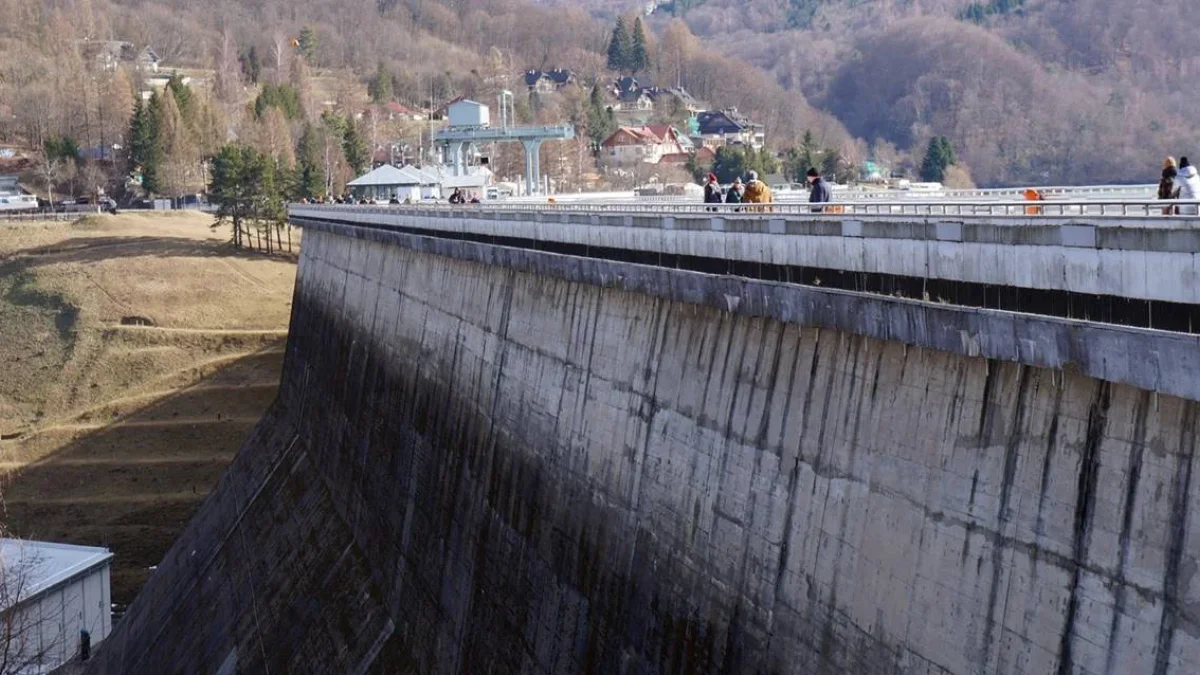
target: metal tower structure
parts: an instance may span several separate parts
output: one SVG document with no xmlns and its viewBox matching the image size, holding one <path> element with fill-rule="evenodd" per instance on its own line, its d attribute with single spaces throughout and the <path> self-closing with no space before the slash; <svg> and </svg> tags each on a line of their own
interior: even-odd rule
<svg viewBox="0 0 1200 675">
<path fill-rule="evenodd" d="M 505 90 L 499 96 L 501 127 L 490 127 L 486 106 L 469 101 L 462 101 L 458 105 L 478 106 L 482 112 L 456 120 L 456 115 L 450 114 L 450 125 L 435 134 L 435 140 L 442 146 L 446 163 L 450 165 L 456 176 L 467 175 L 468 158 L 473 154 L 475 145 L 499 142 L 520 142 L 525 150 L 525 171 L 526 193 L 531 195 L 541 193 L 540 147 L 545 141 L 568 140 L 575 138 L 575 131 L 572 125 L 526 127 L 509 126 L 515 117 L 513 113 L 512 93 Z"/>
</svg>

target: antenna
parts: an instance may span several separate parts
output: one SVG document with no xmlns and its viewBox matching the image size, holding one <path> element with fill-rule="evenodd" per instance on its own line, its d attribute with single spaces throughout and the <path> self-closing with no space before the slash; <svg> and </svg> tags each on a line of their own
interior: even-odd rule
<svg viewBox="0 0 1200 675">
<path fill-rule="evenodd" d="M 501 127 L 506 130 L 511 124 L 515 122 L 515 107 L 513 93 L 509 90 L 505 89 L 500 91 L 498 96 L 500 108 Z"/>
</svg>

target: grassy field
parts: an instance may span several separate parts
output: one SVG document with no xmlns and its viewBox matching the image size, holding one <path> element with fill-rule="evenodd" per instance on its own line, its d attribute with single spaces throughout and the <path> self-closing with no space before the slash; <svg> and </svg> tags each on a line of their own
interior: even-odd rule
<svg viewBox="0 0 1200 675">
<path fill-rule="evenodd" d="M 0 461 L 7 526 L 15 536 L 111 547 L 114 553 L 113 602 L 128 604 L 204 497 L 276 393 L 295 277 L 295 259 L 239 252 L 227 245 L 227 232 L 210 230 L 211 217 L 196 213 L 95 216 L 76 223 L 0 225 Z"/>
</svg>

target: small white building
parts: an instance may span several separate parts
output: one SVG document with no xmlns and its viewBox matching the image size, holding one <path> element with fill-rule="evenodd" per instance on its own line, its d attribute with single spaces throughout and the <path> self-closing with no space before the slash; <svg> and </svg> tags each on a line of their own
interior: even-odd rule
<svg viewBox="0 0 1200 675">
<path fill-rule="evenodd" d="M 417 167 L 410 164 L 399 168 L 385 164 L 358 178 L 346 183 L 354 196 L 376 202 L 387 202 L 394 199 L 402 203 L 407 201 L 413 203 L 425 200 L 438 200 L 447 198 L 455 188 L 466 191 L 469 196 L 485 197 L 485 187 L 491 183 L 492 173 L 484 167 L 470 167 L 464 175 L 456 175 L 447 167 L 437 166 Z"/>
<path fill-rule="evenodd" d="M 22 675 L 44 675 L 73 660 L 80 658 L 85 640 L 92 651 L 112 630 L 110 580 L 111 552 L 104 548 L 0 538 L 0 564 L 3 576 L 0 580 L 0 638 L 10 654 L 9 665 L 18 667 L 8 671 Z"/>
<path fill-rule="evenodd" d="M 357 197 L 373 201 L 387 201 L 393 198 L 400 202 L 419 202 L 433 185 L 429 177 L 408 167 L 400 168 L 385 164 L 347 183 L 353 194 Z"/>
<path fill-rule="evenodd" d="M 488 106 L 469 100 L 462 100 L 449 105 L 447 111 L 449 126 L 453 128 L 483 128 L 490 126 L 490 114 Z"/>
</svg>

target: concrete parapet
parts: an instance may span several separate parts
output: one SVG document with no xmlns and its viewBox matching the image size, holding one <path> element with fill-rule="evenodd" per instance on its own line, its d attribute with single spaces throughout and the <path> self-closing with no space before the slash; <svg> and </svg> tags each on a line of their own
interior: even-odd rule
<svg viewBox="0 0 1200 675">
<path fill-rule="evenodd" d="M 803 267 L 821 267 L 853 272 L 873 273 L 1200 305 L 1196 253 L 1200 251 L 1200 229 L 1179 229 L 1148 219 L 1060 220 L 997 217 L 984 222 L 936 217 L 855 215 L 842 221 L 785 214 L 723 214 L 719 217 L 671 216 L 669 228 L 663 215 L 587 214 L 586 220 L 536 219 L 529 213 L 486 210 L 293 205 L 294 217 L 505 237 Z"/>
</svg>

